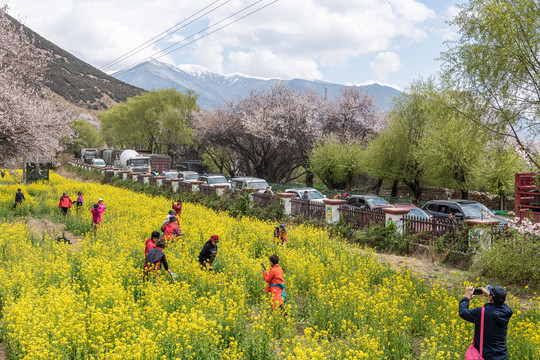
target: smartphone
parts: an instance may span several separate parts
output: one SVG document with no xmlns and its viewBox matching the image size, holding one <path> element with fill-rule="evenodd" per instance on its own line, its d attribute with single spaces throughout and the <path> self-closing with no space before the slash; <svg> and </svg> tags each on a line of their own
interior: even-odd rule
<svg viewBox="0 0 540 360">
<path fill-rule="evenodd" d="M 473 295 L 482 295 L 483 293 L 482 289 L 478 288 L 475 288 L 473 292 Z"/>
<path fill-rule="evenodd" d="M 265 272 L 266 270 L 265 266 L 262 262 L 261 264 L 262 268 Z"/>
</svg>

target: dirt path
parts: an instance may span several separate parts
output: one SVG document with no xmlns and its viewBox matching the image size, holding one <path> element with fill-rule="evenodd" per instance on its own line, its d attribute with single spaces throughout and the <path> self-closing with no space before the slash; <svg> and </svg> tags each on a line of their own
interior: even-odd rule
<svg viewBox="0 0 540 360">
<path fill-rule="evenodd" d="M 84 239 L 81 237 L 77 236 L 70 232 L 64 230 L 64 225 L 55 223 L 48 219 L 37 219 L 30 216 L 26 219 L 32 235 L 37 238 L 41 238 L 44 231 L 47 231 L 47 233 L 57 235 L 55 236 L 60 236 L 63 234 L 71 243 L 71 245 L 76 253 L 79 249 L 80 242 Z"/>
<path fill-rule="evenodd" d="M 0 326 L 0 360 L 7 360 L 7 352 L 5 344 L 3 341 L 1 323 Z"/>
</svg>

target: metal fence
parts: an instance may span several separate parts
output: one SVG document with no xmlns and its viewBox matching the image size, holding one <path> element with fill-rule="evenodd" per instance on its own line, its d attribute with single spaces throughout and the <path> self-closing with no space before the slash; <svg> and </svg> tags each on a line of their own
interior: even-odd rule
<svg viewBox="0 0 540 360">
<path fill-rule="evenodd" d="M 383 213 L 365 210 L 361 210 L 361 209 L 357 207 L 349 206 L 346 205 L 339 207 L 340 218 L 348 225 L 351 225 L 356 230 L 370 227 L 374 225 L 384 223 L 385 221 L 385 214 Z"/>
<path fill-rule="evenodd" d="M 325 215 L 326 205 L 313 202 L 309 200 L 291 199 L 291 215 L 296 216 L 302 216 L 305 218 L 313 219 L 314 220 L 325 221 Z"/>
<path fill-rule="evenodd" d="M 253 193 L 253 198 L 254 202 L 255 202 L 262 206 L 281 206 L 281 198 L 278 196 L 268 194 L 260 193 Z"/>
</svg>

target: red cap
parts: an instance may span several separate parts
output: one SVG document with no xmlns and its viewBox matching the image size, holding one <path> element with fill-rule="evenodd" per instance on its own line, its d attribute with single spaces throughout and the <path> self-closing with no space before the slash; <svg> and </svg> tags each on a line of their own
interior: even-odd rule
<svg viewBox="0 0 540 360">
<path fill-rule="evenodd" d="M 219 236 L 217 235 L 213 235 L 210 237 L 210 241 L 219 241 Z"/>
</svg>

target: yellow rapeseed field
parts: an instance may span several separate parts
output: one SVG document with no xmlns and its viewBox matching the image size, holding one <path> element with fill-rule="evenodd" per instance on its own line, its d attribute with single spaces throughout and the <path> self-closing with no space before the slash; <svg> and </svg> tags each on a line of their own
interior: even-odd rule
<svg viewBox="0 0 540 360">
<path fill-rule="evenodd" d="M 461 359 L 472 338 L 473 326 L 458 317 L 458 302 L 465 283 L 453 292 L 438 284 L 427 284 L 409 271 L 394 271 L 369 252 L 362 252 L 316 228 L 302 225 L 289 230 L 289 244 L 286 248 L 274 244 L 272 237 L 273 223 L 248 218 L 236 219 L 195 204 L 185 203 L 180 222 L 185 235 L 165 250 L 170 267 L 178 276 L 176 283 L 166 274 L 143 283 L 144 243 L 153 230 L 159 229 L 170 206 L 170 199 L 149 196 L 109 186 L 72 181 L 53 174 L 49 182 L 22 186 L 27 202 L 13 210 L 14 195 L 18 186 L 7 173 L 0 188 L 0 259 L 0 304 L 3 338 L 11 359 L 370 359 Z M 527 312 L 516 311 L 510 322 L 508 341 L 510 359 L 540 359 L 540 299 L 536 298 Z M 260 266 L 273 252 L 279 255 L 287 289 L 286 315 L 272 309 Z M 60 234 L 51 232 L 33 236 L 26 223 L 26 215 L 65 223 L 67 229 L 85 237 L 76 248 L 55 240 Z M 201 270 L 197 262 L 198 252 L 213 233 L 221 236 L 213 273 Z M 83 191 L 85 202 L 80 212 L 73 209 L 66 218 L 59 214 L 58 201 L 65 190 L 75 202 L 77 191 Z M 102 197 L 107 206 L 102 226 L 95 237 L 91 228 L 90 207 Z M 509 306 L 516 308 L 516 300 L 510 297 Z"/>
</svg>

